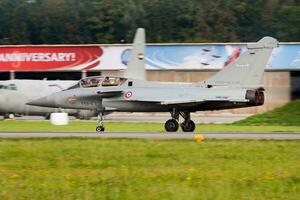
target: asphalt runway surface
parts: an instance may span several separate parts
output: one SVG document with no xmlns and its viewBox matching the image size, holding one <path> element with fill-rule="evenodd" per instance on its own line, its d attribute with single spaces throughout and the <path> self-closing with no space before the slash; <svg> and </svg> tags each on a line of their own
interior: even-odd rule
<svg viewBox="0 0 300 200">
<path fill-rule="evenodd" d="M 171 118 L 169 113 L 112 113 L 104 117 L 106 123 L 107 122 L 161 122 L 161 123 L 166 121 Z M 229 124 L 246 118 L 250 116 L 249 114 L 231 114 L 227 113 L 223 114 L 212 114 L 206 115 L 199 113 L 193 113 L 192 118 L 195 123 L 209 124 L 213 123 L 214 124 Z M 15 118 L 18 120 L 27 121 L 44 121 L 45 119 L 44 117 L 36 116 L 21 116 L 23 117 L 19 117 Z M 98 119 L 94 117 L 91 119 L 95 121 Z M 70 119 L 75 119 L 74 117 L 70 116 L 69 115 Z"/>
<path fill-rule="evenodd" d="M 292 133 L 288 132 L 284 133 L 283 132 L 279 133 L 266 133 L 268 132 L 262 133 L 156 133 L 134 132 L 106 132 L 102 133 L 88 132 L 0 132 L 0 138 L 68 138 L 72 137 L 89 138 L 117 138 L 140 139 L 168 139 L 172 140 L 179 139 L 190 139 L 188 140 L 194 139 L 196 135 L 201 135 L 205 138 L 214 139 L 235 139 L 258 140 L 300 140 L 300 133 Z"/>
</svg>

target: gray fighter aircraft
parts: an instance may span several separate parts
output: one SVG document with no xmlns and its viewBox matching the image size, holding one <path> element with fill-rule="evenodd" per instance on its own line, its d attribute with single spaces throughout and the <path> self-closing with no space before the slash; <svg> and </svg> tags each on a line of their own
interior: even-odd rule
<svg viewBox="0 0 300 200">
<path fill-rule="evenodd" d="M 136 72 L 134 73 L 125 73 L 125 77 L 89 77 L 81 80 L 71 88 L 28 103 L 34 105 L 50 107 L 58 107 L 82 109 L 93 109 L 99 111 L 99 124 L 95 131 L 104 131 L 103 120 L 102 116 L 106 111 L 143 112 L 171 112 L 171 119 L 167 120 L 165 124 L 166 131 L 171 132 L 176 132 L 179 127 L 179 117 L 183 117 L 183 121 L 180 125 L 184 132 L 191 132 L 195 130 L 195 123 L 191 120 L 190 113 L 198 111 L 216 110 L 258 106 L 264 104 L 264 90 L 260 83 L 264 70 L 273 49 L 278 46 L 278 41 L 270 37 L 264 37 L 256 43 L 251 43 L 247 45 L 248 50 L 237 59 L 222 70 L 207 80 L 196 83 L 176 83 L 148 81 L 144 80 L 145 75 L 144 62 L 144 54 L 145 34 L 143 29 L 138 29 L 134 41 L 133 48 L 128 66 L 127 72 Z"/>
<path fill-rule="evenodd" d="M 0 115 L 3 115 L 6 119 L 10 114 L 19 115 L 31 115 L 49 117 L 51 112 L 56 112 L 61 109 L 55 108 L 50 108 L 35 106 L 26 105 L 27 102 L 39 98 L 49 95 L 52 93 L 60 91 L 68 88 L 77 83 L 77 81 L 43 80 L 13 79 L 15 80 L 10 80 L 0 81 Z M 67 109 L 63 112 L 68 112 L 69 114 L 77 117 L 82 119 L 86 119 L 97 115 L 96 111 L 84 110 Z"/>
</svg>

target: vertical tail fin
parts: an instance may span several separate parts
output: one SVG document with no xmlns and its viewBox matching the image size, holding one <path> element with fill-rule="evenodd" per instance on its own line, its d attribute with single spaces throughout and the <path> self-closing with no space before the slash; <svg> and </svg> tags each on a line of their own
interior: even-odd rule
<svg viewBox="0 0 300 200">
<path fill-rule="evenodd" d="M 271 37 L 264 37 L 256 43 L 252 43 L 247 45 L 248 50 L 244 53 L 236 60 L 230 64 L 225 68 L 204 82 L 202 82 L 206 85 L 216 86 L 220 85 L 244 87 L 259 86 L 263 73 L 273 49 L 278 46 L 278 41 Z"/>
<path fill-rule="evenodd" d="M 134 38 L 132 52 L 131 52 L 127 68 L 125 72 L 125 77 L 130 78 L 144 80 L 146 79 L 145 74 L 145 66 L 144 62 L 145 52 L 145 30 L 142 28 L 138 28 L 137 30 Z"/>
</svg>

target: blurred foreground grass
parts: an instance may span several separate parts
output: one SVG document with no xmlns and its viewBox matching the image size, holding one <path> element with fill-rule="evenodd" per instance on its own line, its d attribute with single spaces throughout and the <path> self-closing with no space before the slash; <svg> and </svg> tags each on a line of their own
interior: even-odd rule
<svg viewBox="0 0 300 200">
<path fill-rule="evenodd" d="M 176 141 L 109 139 L 74 139 L 0 139 L 0 199 L 52 199 L 145 199 L 179 199 L 218 199 L 222 200 L 231 199 L 290 199 L 298 200 L 300 192 L 300 141 L 247 141 L 231 140 L 227 141 L 213 140 L 206 140 L 200 144 L 192 141 Z"/>
<path fill-rule="evenodd" d="M 57 131 L 72 131 L 85 132 L 94 131 L 97 124 L 95 121 L 71 121 L 69 125 L 61 126 L 56 126 L 52 125 L 49 121 L 0 121 L 0 131 L 17 131 L 21 132 L 24 131 L 35 132 L 42 131 L 40 132 Z M 209 124 L 197 124 L 196 131 L 201 133 L 210 132 L 300 132 L 300 126 L 294 126 L 266 125 L 262 126 L 246 125 L 234 125 L 230 124 L 225 125 Z M 143 123 L 121 122 L 106 122 L 105 125 L 106 131 L 118 132 L 122 131 L 127 132 L 165 132 L 163 123 Z"/>
</svg>

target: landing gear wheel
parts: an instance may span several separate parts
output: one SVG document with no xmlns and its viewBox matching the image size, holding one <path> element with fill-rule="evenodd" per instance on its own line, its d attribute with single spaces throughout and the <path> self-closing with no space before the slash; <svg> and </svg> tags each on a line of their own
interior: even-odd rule
<svg viewBox="0 0 300 200">
<path fill-rule="evenodd" d="M 165 130 L 168 132 L 175 132 L 177 131 L 179 126 L 178 122 L 174 119 L 170 119 L 166 121 L 165 126 Z"/>
<path fill-rule="evenodd" d="M 101 111 L 98 115 L 98 126 L 96 127 L 96 131 L 100 133 L 103 132 L 104 132 L 105 129 L 103 123 L 103 117 L 104 113 L 102 112 Z"/>
<path fill-rule="evenodd" d="M 195 123 L 191 120 L 187 121 L 184 121 L 181 125 L 182 130 L 185 132 L 193 132 L 195 129 Z"/>
<path fill-rule="evenodd" d="M 97 132 L 104 132 L 105 129 L 104 126 L 97 126 L 96 129 Z"/>
</svg>

